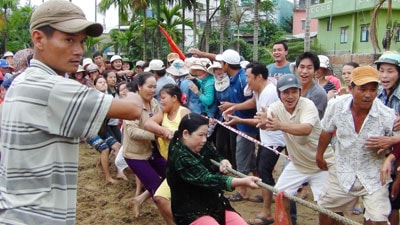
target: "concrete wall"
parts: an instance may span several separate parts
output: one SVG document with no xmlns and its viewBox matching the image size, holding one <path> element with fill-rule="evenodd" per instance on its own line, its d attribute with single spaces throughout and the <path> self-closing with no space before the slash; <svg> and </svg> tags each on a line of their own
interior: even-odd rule
<svg viewBox="0 0 400 225">
<path fill-rule="evenodd" d="M 341 70 L 344 64 L 350 62 L 356 62 L 360 64 L 362 66 L 369 65 L 375 67 L 375 66 L 374 62 L 379 58 L 380 54 L 344 54 L 342 55 L 326 55 L 329 57 L 332 68 L 334 72 L 337 77 L 341 78 Z"/>
</svg>

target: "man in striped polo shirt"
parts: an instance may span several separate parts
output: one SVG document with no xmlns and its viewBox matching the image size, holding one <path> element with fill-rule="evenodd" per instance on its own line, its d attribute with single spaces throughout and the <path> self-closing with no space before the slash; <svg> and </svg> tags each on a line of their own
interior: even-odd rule
<svg viewBox="0 0 400 225">
<path fill-rule="evenodd" d="M 71 2 L 63 0 L 49 0 L 44 3 L 33 12 L 30 23 L 31 40 L 34 46 L 34 55 L 29 68 L 14 80 L 6 95 L 3 105 L 1 132 L 0 193 L 0 224 L 50 224 L 55 225 L 68 224 L 75 225 L 79 137 L 95 136 L 106 117 L 118 118 L 131 120 L 139 118 L 142 106 L 138 96 L 131 94 L 123 100 L 114 100 L 111 95 L 106 95 L 72 80 L 64 78 L 64 74 L 76 71 L 83 55 L 86 36 L 96 37 L 102 34 L 103 29 L 100 24 L 87 21 L 82 10 Z"/>
</svg>

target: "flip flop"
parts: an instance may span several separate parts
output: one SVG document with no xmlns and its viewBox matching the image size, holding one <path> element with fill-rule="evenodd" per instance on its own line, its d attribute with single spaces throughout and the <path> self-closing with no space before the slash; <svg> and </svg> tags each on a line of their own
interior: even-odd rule
<svg viewBox="0 0 400 225">
<path fill-rule="evenodd" d="M 258 215 L 256 216 L 255 217 L 255 218 L 250 221 L 247 222 L 251 225 L 267 225 L 272 224 L 274 223 L 274 219 L 269 219 L 265 217 Z"/>
<path fill-rule="evenodd" d="M 232 202 L 236 202 L 240 201 L 249 200 L 249 198 L 245 198 L 238 192 L 228 197 L 228 200 Z"/>
</svg>

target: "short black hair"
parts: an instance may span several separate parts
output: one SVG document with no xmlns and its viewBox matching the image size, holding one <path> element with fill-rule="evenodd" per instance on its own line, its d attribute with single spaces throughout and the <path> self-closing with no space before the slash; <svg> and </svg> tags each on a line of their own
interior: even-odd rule
<svg viewBox="0 0 400 225">
<path fill-rule="evenodd" d="M 95 52 L 93 55 L 92 59 L 93 57 L 93 59 L 99 56 L 103 56 L 102 57 L 104 56 L 99 52 Z"/>
<path fill-rule="evenodd" d="M 315 71 L 319 69 L 320 67 L 320 62 L 318 57 L 317 54 L 316 54 L 312 52 L 304 52 L 296 58 L 296 67 L 297 69 L 301 61 L 308 58 L 309 59 L 312 61 L 314 68 Z"/>
<path fill-rule="evenodd" d="M 166 73 L 166 69 L 161 69 L 163 70 L 152 70 L 152 72 L 156 73 L 159 77 L 163 77 Z"/>
<path fill-rule="evenodd" d="M 269 73 L 267 68 L 265 64 L 261 62 L 250 62 L 246 67 L 246 69 L 251 69 L 251 73 L 257 76 L 257 75 L 261 74 L 262 78 L 264 79 L 268 79 Z"/>
<path fill-rule="evenodd" d="M 288 46 L 286 42 L 284 41 L 277 41 L 273 43 L 273 47 L 275 45 L 282 44 L 284 47 L 285 51 L 288 51 Z"/>
<path fill-rule="evenodd" d="M 51 38 L 56 30 L 57 29 L 55 29 L 48 25 L 44 25 L 46 26 L 43 26 L 36 29 L 39 30 L 43 32 L 47 37 Z"/>
</svg>

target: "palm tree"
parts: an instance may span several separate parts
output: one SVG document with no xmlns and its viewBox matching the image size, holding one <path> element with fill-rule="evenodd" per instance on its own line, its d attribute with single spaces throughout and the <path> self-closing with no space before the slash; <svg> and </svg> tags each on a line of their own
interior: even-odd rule
<svg viewBox="0 0 400 225">
<path fill-rule="evenodd" d="M 237 27 L 237 45 L 236 49 L 239 53 L 240 51 L 240 25 L 242 22 L 243 16 L 244 16 L 246 11 L 250 9 L 249 8 L 245 8 L 241 9 L 241 7 L 236 3 L 235 2 L 232 6 L 234 13 L 231 19 Z"/>
<path fill-rule="evenodd" d="M 146 17 L 147 19 L 146 13 L 146 9 L 147 9 L 149 5 L 149 1 L 145 0 L 132 0 L 133 4 L 134 10 L 138 12 L 142 12 L 143 25 L 143 29 L 144 35 L 142 35 L 143 41 L 143 60 L 146 60 L 147 56 L 146 54 L 147 48 L 147 42 L 146 38 L 147 34 L 147 22 Z"/>
<path fill-rule="evenodd" d="M 162 42 L 164 42 L 164 38 L 157 35 L 159 31 L 158 24 L 160 24 L 170 35 L 173 40 L 177 43 L 183 41 L 182 35 L 178 27 L 185 26 L 192 26 L 193 22 L 189 19 L 182 19 L 182 15 L 180 12 L 182 8 L 178 5 L 173 6 L 175 7 L 169 8 L 163 4 L 160 8 L 160 20 L 151 20 L 148 25 L 149 25 L 149 30 L 152 30 L 152 37 L 156 39 L 155 42 L 160 43 L 160 46 L 162 46 Z M 158 58 L 160 54 L 161 48 L 156 49 Z"/>
<path fill-rule="evenodd" d="M 169 0 L 170 5 L 171 4 L 175 4 L 177 3 L 181 5 L 182 9 L 182 19 L 183 21 L 186 17 L 186 10 L 187 8 L 190 12 L 193 8 L 194 4 L 194 0 Z M 184 52 L 185 46 L 185 41 L 186 37 L 185 32 L 185 26 L 186 26 L 183 22 L 182 24 L 182 35 L 181 50 L 183 50 Z"/>
<path fill-rule="evenodd" d="M 126 24 L 128 21 L 128 16 L 130 11 L 132 11 L 133 7 L 133 0 L 101 0 L 99 4 L 99 6 L 100 12 L 105 13 L 111 6 L 118 7 L 118 29 L 120 29 L 120 27 L 121 23 Z"/>
</svg>

